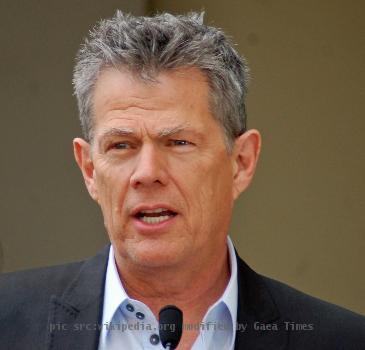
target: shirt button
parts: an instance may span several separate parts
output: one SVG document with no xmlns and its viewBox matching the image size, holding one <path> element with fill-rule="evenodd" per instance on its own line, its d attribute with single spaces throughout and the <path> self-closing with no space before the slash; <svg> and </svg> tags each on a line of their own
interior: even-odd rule
<svg viewBox="0 0 365 350">
<path fill-rule="evenodd" d="M 135 311 L 134 310 L 134 309 L 133 305 L 129 304 L 127 304 L 126 307 L 127 310 L 131 312 Z"/>
<path fill-rule="evenodd" d="M 157 345 L 159 343 L 160 339 L 158 335 L 156 334 L 152 334 L 150 338 L 150 343 L 153 345 Z"/>
<path fill-rule="evenodd" d="M 137 312 L 136 315 L 137 318 L 141 320 L 145 318 L 145 315 L 143 313 L 139 312 Z"/>
</svg>

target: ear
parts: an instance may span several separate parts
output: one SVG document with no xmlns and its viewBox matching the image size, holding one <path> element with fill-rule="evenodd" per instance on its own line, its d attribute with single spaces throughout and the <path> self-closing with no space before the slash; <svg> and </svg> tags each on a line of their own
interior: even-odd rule
<svg viewBox="0 0 365 350">
<path fill-rule="evenodd" d="M 73 141 L 74 156 L 77 163 L 81 171 L 88 191 L 91 197 L 96 201 L 98 201 L 97 190 L 94 167 L 93 162 L 91 155 L 91 147 L 89 143 L 81 138 L 75 138 Z"/>
<path fill-rule="evenodd" d="M 233 152 L 233 191 L 232 195 L 234 200 L 248 187 L 254 175 L 261 147 L 261 138 L 260 133 L 256 130 L 252 129 L 247 131 L 236 139 L 235 142 Z"/>
</svg>

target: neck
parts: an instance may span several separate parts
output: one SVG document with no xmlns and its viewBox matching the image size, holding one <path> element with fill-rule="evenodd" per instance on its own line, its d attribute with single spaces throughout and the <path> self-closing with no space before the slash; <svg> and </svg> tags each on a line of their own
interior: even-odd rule
<svg viewBox="0 0 365 350">
<path fill-rule="evenodd" d="M 223 293 L 228 283 L 230 275 L 228 249 L 227 247 L 216 254 L 211 254 L 211 258 L 205 258 L 200 255 L 194 259 L 190 259 L 189 263 L 180 267 L 166 268 L 153 268 L 145 269 L 135 268 L 119 260 L 116 253 L 116 260 L 118 271 L 124 287 L 129 296 L 146 304 L 152 311 L 157 319 L 160 308 L 168 304 L 173 304 L 180 308 L 184 314 L 184 322 L 189 323 L 201 322 L 207 310 Z"/>
</svg>

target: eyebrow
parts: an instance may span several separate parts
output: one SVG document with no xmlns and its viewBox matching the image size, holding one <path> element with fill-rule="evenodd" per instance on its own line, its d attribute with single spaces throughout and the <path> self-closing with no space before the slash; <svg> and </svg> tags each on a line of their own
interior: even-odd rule
<svg viewBox="0 0 365 350">
<path fill-rule="evenodd" d="M 178 126 L 170 128 L 165 128 L 159 131 L 158 134 L 161 137 L 171 136 L 171 135 L 184 131 L 188 131 L 189 129 L 185 126 L 179 125 L 181 126 Z"/>
<path fill-rule="evenodd" d="M 128 128 L 124 128 L 124 127 L 122 128 L 111 128 L 102 133 L 101 138 L 99 139 L 104 139 L 108 137 L 117 136 L 129 136 L 135 134 L 134 129 Z"/>
<path fill-rule="evenodd" d="M 102 135 L 100 139 L 101 141 L 109 137 L 118 136 L 131 136 L 136 135 L 136 133 L 135 129 L 122 127 L 120 128 L 111 128 L 105 131 Z M 158 137 L 167 137 L 178 133 L 184 131 L 188 131 L 192 132 L 196 134 L 200 134 L 185 125 L 179 125 L 169 128 L 164 128 L 158 131 L 157 133 Z"/>
</svg>

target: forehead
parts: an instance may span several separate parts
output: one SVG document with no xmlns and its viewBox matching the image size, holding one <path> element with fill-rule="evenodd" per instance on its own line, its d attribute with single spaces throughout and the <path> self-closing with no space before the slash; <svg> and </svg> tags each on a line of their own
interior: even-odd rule
<svg viewBox="0 0 365 350">
<path fill-rule="evenodd" d="M 142 122 L 152 124 L 175 123 L 180 125 L 185 122 L 190 125 L 203 126 L 210 122 L 216 122 L 211 114 L 209 106 L 209 87 L 206 76 L 196 68 L 183 68 L 161 72 L 152 80 L 143 80 L 138 76 L 122 69 L 109 68 L 102 71 L 94 88 L 93 103 L 94 126 L 106 126 L 106 124 L 115 124 L 122 123 L 133 124 Z"/>
</svg>

